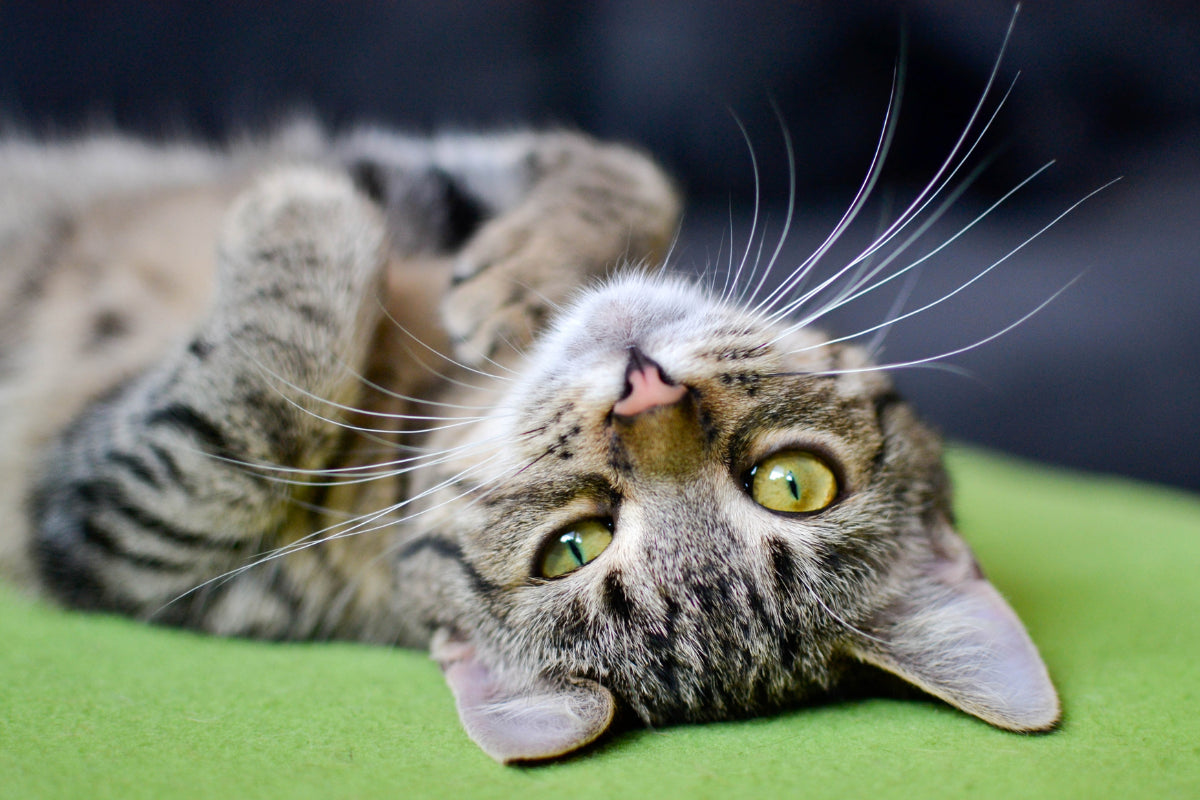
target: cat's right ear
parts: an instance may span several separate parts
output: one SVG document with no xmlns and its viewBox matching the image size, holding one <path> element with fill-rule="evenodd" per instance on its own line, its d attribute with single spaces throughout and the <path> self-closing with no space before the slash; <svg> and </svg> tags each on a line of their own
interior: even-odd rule
<svg viewBox="0 0 1200 800">
<path fill-rule="evenodd" d="M 935 551 L 890 603 L 876 613 L 868 631 L 859 631 L 850 648 L 855 657 L 895 674 L 955 706 L 1001 728 L 1025 732 L 1046 731 L 1056 724 L 1061 713 L 1058 698 L 1039 653 L 1013 610 L 981 573 L 967 544 L 944 522 L 935 533 Z"/>
<path fill-rule="evenodd" d="M 616 702 L 609 691 L 593 681 L 578 678 L 555 682 L 536 676 L 505 676 L 479 658 L 472 643 L 443 631 L 436 633 L 431 646 L 431 656 L 439 662 L 455 699 L 461 721 L 469 736 L 490 756 L 502 763 L 543 760 L 565 755 L 589 744 L 607 730 L 614 716 Z"/>
</svg>

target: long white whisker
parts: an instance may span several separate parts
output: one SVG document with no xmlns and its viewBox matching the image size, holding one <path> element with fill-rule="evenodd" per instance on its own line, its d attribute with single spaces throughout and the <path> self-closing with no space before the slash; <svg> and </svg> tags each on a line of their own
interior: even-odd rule
<svg viewBox="0 0 1200 800">
<path fill-rule="evenodd" d="M 1078 281 L 1082 274 L 1074 278 L 1029 312 L 1000 330 L 971 344 L 936 355 L 904 362 L 897 362 L 866 367 L 836 370 L 821 370 L 787 373 L 772 373 L 771 378 L 792 374 L 828 376 L 908 368 L 928 364 L 968 352 L 999 338 L 1024 323 L 1042 310 Z"/>
<path fill-rule="evenodd" d="M 787 239 L 793 219 L 796 201 L 796 164 L 794 148 L 791 136 L 778 105 L 772 97 L 771 106 L 779 124 L 785 147 L 788 169 L 789 182 L 787 210 L 784 223 L 775 248 L 760 276 L 757 284 L 749 296 L 747 302 L 752 304 L 769 277 L 775 265 Z"/>
<path fill-rule="evenodd" d="M 409 395 L 402 394 L 383 386 L 367 378 L 346 365 L 346 370 L 365 386 L 387 397 L 415 404 L 462 410 L 473 410 L 484 411 L 489 410 L 492 406 L 457 404 Z"/>
<path fill-rule="evenodd" d="M 731 110 L 730 112 L 742 135 L 746 145 L 751 162 L 754 184 L 754 205 L 751 228 L 747 238 L 746 248 L 738 265 L 737 270 L 729 284 L 731 289 L 735 291 L 740 284 L 740 277 L 746 265 L 754 240 L 759 220 L 761 197 L 760 172 L 755 149 L 748 133 L 742 122 Z M 733 232 L 731 226 L 731 257 L 732 255 L 732 240 Z"/>
<path fill-rule="evenodd" d="M 792 273 L 789 278 L 782 282 L 756 305 L 751 309 L 751 313 L 762 316 L 777 302 L 802 283 L 819 261 L 836 243 L 857 217 L 873 192 L 894 138 L 903 91 L 903 62 L 894 73 L 889 100 L 880 134 L 866 174 L 849 206 L 827 237 Z"/>
<path fill-rule="evenodd" d="M 454 366 L 492 380 L 507 381 L 511 378 L 489 373 L 459 361 L 429 345 L 401 324 L 390 312 L 381 299 L 376 298 L 384 316 L 399 330 L 423 348 L 443 360 Z M 512 371 L 505 368 L 508 372 Z"/>
<path fill-rule="evenodd" d="M 863 330 L 855 334 L 831 340 L 825 344 L 832 344 L 854 339 L 919 314 L 944 302 L 976 282 L 1038 238 L 1089 199 L 1113 184 L 1114 180 L 1094 190 L 1072 204 L 1041 228 L 1011 249 L 1003 256 L 968 280 L 938 299 L 895 318 Z M 970 223 L 972 225 L 992 210 L 993 206 Z M 904 269 L 905 272 L 920 261 L 919 261 Z M 807 347 L 796 351 L 800 352 L 813 348 Z M 894 275 L 885 280 L 890 280 Z"/>
<path fill-rule="evenodd" d="M 986 135 L 1008 97 L 1007 92 L 961 159 L 951 167 L 954 154 L 944 161 L 938 172 L 921 193 L 889 228 L 859 255 L 817 286 L 800 297 L 792 299 L 772 315 L 770 319 L 778 319 L 788 314 L 843 278 L 846 273 L 862 260 L 870 257 L 888 244 L 922 214 L 950 183 Z M 914 242 L 951 207 L 982 170 L 982 165 L 974 171 L 941 205 L 937 211 L 912 234 L 886 259 L 867 274 L 863 280 L 869 280 L 882 271 Z M 814 318 L 842 305 L 846 295 L 855 293 L 861 287 L 861 283 L 849 283 Z M 959 147 L 974 124 L 974 113 L 955 148 Z M 1054 162 L 1050 162 L 1008 193 L 1014 192 Z"/>
<path fill-rule="evenodd" d="M 919 269 L 909 272 L 884 318 L 888 320 L 894 320 L 899 314 L 910 298 L 918 280 L 920 273 Z M 883 343 L 891 328 L 890 323 L 886 326 L 882 327 L 866 346 L 866 351 L 870 360 L 875 360 L 882 352 Z"/>
<path fill-rule="evenodd" d="M 931 179 L 917 196 L 884 234 L 861 254 L 802 297 L 789 302 L 787 307 L 792 308 L 804 303 L 836 282 L 860 260 L 884 246 L 913 220 L 921 215 L 930 202 L 939 195 L 957 172 L 969 159 L 971 155 L 991 126 L 1012 90 L 1012 84 L 961 159 L 958 154 L 974 129 L 995 83 L 1016 21 L 1018 6 L 1011 18 L 998 54 L 981 95 L 953 147 Z M 790 291 L 794 281 L 788 281 L 786 290 L 782 285 L 777 291 Z"/>
<path fill-rule="evenodd" d="M 878 265 L 825 305 L 807 316 L 805 324 L 811 323 L 830 312 L 888 284 L 893 280 L 918 267 L 938 254 L 964 235 L 1014 194 L 1055 163 L 1051 161 L 1033 173 L 950 237 L 925 255 L 875 283 L 869 283 L 924 235 L 955 204 L 983 167 L 973 173 L 962 185 L 949 195 L 939 208 Z"/>
<path fill-rule="evenodd" d="M 475 470 L 480 469 L 503 454 L 498 453 L 469 467 L 422 492 L 385 508 L 358 517 L 354 524 L 339 523 L 307 535 L 296 541 L 275 549 L 246 564 L 200 583 L 164 604 L 163 608 L 185 597 L 212 585 L 230 580 L 252 569 L 291 554 L 338 539 L 382 529 L 403 523 L 458 499 L 454 497 L 416 513 L 399 519 L 390 520 L 385 524 L 372 527 L 378 520 L 461 479 Z M 329 531 L 334 531 L 339 528 L 345 528 L 340 532 L 328 535 Z"/>
</svg>

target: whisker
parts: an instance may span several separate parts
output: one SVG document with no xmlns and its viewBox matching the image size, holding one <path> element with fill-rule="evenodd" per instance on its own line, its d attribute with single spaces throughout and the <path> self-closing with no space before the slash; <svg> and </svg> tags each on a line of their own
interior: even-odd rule
<svg viewBox="0 0 1200 800">
<path fill-rule="evenodd" d="M 890 644 L 887 641 L 868 633 L 849 622 L 832 610 L 822 597 L 821 589 L 829 587 L 830 582 L 822 580 L 820 574 L 808 576 L 808 578 L 818 585 L 815 590 L 808 593 L 828 616 L 847 630 L 858 635 L 885 645 Z M 820 584 L 824 584 L 823 588 Z"/>
<path fill-rule="evenodd" d="M 915 288 L 920 272 L 919 268 L 908 274 L 888 311 L 885 315 L 885 319 L 894 321 L 910 298 Z M 867 356 L 872 360 L 876 360 L 882 353 L 883 342 L 891 329 L 890 321 L 886 326 L 882 327 L 866 346 Z"/>
<path fill-rule="evenodd" d="M 267 480 L 304 486 L 333 485 L 273 477 L 277 475 L 321 476 L 340 475 L 355 475 L 367 471 L 382 471 L 378 474 L 388 477 L 441 463 L 459 454 L 488 445 L 503 437 L 492 436 L 454 447 L 435 450 L 404 458 L 371 464 L 340 467 L 306 468 L 260 463 L 228 457 L 198 449 L 186 448 L 190 451 L 221 462 L 252 470 Z"/>
<path fill-rule="evenodd" d="M 1073 203 L 1041 228 L 1011 249 L 1003 256 L 959 286 L 941 297 L 891 320 L 867 328 L 849 336 L 845 336 L 830 340 L 824 344 L 832 344 L 850 340 L 883 328 L 926 311 L 948 300 L 976 282 L 1041 236 L 1065 217 L 1097 194 L 1105 190 L 1119 179 L 1115 179 L 1099 187 Z M 955 239 L 993 210 L 997 206 L 993 205 L 950 240 Z M 923 258 L 903 270 L 906 271 L 925 259 Z M 814 348 L 810 346 L 793 352 L 802 352 Z M 934 253 L 946 246 L 948 242 L 935 249 Z M 884 280 L 891 280 L 894 275 Z M 996 203 L 1003 202 L 1004 197 Z M 794 329 L 803 325 L 799 323 Z"/>
<path fill-rule="evenodd" d="M 764 316 L 781 299 L 800 285 L 825 254 L 832 248 L 854 221 L 869 199 L 882 173 L 883 165 L 894 138 L 903 88 L 904 66 L 902 61 L 896 68 L 880 134 L 866 174 L 847 209 L 823 242 L 780 284 L 749 311 L 756 316 Z"/>
<path fill-rule="evenodd" d="M 768 377 L 780 377 L 792 375 L 805 375 L 830 376 L 907 368 L 933 363 L 968 352 L 999 338 L 1024 323 L 1042 310 L 1078 281 L 1082 276 L 1082 272 L 1029 312 L 1000 330 L 968 345 L 932 356 L 912 360 L 858 368 L 834 370 L 823 370 L 769 373 Z"/>
<path fill-rule="evenodd" d="M 248 563 L 198 584 L 167 602 L 160 608 L 159 613 L 170 605 L 209 586 L 227 582 L 250 570 L 291 554 L 335 540 L 378 530 L 407 522 L 425 513 L 457 500 L 459 495 L 405 517 L 389 521 L 385 524 L 371 527 L 376 521 L 461 479 L 475 470 L 480 469 L 503 454 L 499 453 L 469 467 L 422 492 L 379 510 L 359 516 L 354 524 L 337 523 L 261 555 Z M 338 533 L 326 535 L 339 528 L 346 528 Z"/>
<path fill-rule="evenodd" d="M 776 101 L 772 97 L 771 106 L 778 122 L 785 146 L 788 169 L 789 182 L 787 211 L 782 229 L 774 251 L 761 275 L 757 284 L 749 296 L 746 302 L 753 303 L 769 277 L 785 244 L 792 224 L 796 200 L 796 162 L 794 148 L 791 135 Z"/>
<path fill-rule="evenodd" d="M 754 183 L 754 205 L 750 232 L 747 236 L 747 244 L 737 268 L 736 272 L 727 284 L 731 290 L 736 291 L 740 283 L 740 278 L 749 257 L 753 244 L 759 220 L 761 197 L 761 177 L 756 152 L 749 134 L 741 120 L 730 108 L 730 114 L 742 135 L 750 158 Z M 729 296 L 723 296 L 722 300 L 728 300 Z M 731 240 L 731 260 L 732 258 L 732 238 Z M 731 238 L 733 233 L 731 226 Z"/>
<path fill-rule="evenodd" d="M 938 172 L 917 197 L 888 229 L 860 254 L 816 287 L 800 297 L 792 299 L 772 315 L 770 319 L 779 319 L 841 280 L 847 272 L 862 260 L 871 256 L 884 247 L 924 213 L 927 208 L 947 187 L 986 135 L 1008 95 L 1006 94 L 961 159 L 950 169 L 953 154 L 943 163 Z M 938 209 L 924 222 L 879 265 L 865 276 L 864 280 L 870 280 L 915 242 L 953 205 L 984 169 L 986 164 L 978 167 L 940 204 Z M 840 304 L 842 295 L 855 293 L 861 286 L 850 283 L 836 294 L 830 304 Z M 974 115 L 960 137 L 959 144 L 974 124 Z M 1017 187 L 1022 186 L 1038 174 L 1040 170 Z M 943 180 L 941 176 L 949 169 Z"/>
<path fill-rule="evenodd" d="M 997 115 L 1010 95 L 1015 79 L 961 158 L 959 154 L 974 129 L 995 83 L 1011 36 L 1015 26 L 1018 7 L 1009 22 L 997 57 L 981 94 L 958 138 L 932 178 L 887 231 L 862 254 L 840 269 L 802 297 L 788 302 L 787 307 L 793 308 L 807 301 L 836 282 L 862 258 L 884 246 L 924 212 L 930 202 L 940 194 L 970 157 L 993 123 Z M 770 297 L 774 297 L 777 293 L 790 292 L 795 283 L 795 276 L 776 289 Z M 773 317 L 777 318 L 782 315 L 777 311 Z"/>
<path fill-rule="evenodd" d="M 381 385 L 367 378 L 346 365 L 346 370 L 365 386 L 387 397 L 415 404 L 462 410 L 489 410 L 492 406 L 482 405 L 468 405 L 435 400 L 409 395 L 402 394 Z"/>
<path fill-rule="evenodd" d="M 454 376 L 441 371 L 421 358 L 419 354 L 410 347 L 405 346 L 405 351 L 417 366 L 434 376 L 442 383 L 460 387 L 474 393 L 480 393 L 486 391 L 483 387 L 461 380 Z"/>
<path fill-rule="evenodd" d="M 944 200 L 937 210 L 878 264 L 858 276 L 857 282 L 848 285 L 827 302 L 787 329 L 790 332 L 813 322 L 860 297 L 885 286 L 893 280 L 919 267 L 961 237 L 1015 191 L 1049 166 L 1048 164 L 1028 178 L 991 207 L 938 246 L 907 266 L 872 284 L 873 280 L 921 238 L 950 210 L 983 168 L 982 166 L 976 170 Z M 782 312 L 793 313 L 809 296 L 791 302 L 771 317 L 773 322 Z"/>
<path fill-rule="evenodd" d="M 999 200 L 954 234 L 920 258 L 875 283 L 870 283 L 914 244 L 921 240 L 931 227 L 937 223 L 952 208 L 986 166 L 982 165 L 972 172 L 906 240 L 898 245 L 880 263 L 851 282 L 827 303 L 807 316 L 807 324 L 861 297 L 886 285 L 895 279 L 919 267 L 958 240 L 1017 191 L 1031 181 L 1055 162 L 1049 162 L 1008 192 Z"/>
<path fill-rule="evenodd" d="M 505 381 L 511 380 L 504 376 L 492 374 L 466 364 L 452 357 L 429 345 L 420 338 L 410 331 L 395 318 L 386 307 L 381 298 L 377 297 L 377 301 L 385 317 L 399 330 L 416 343 L 439 358 L 460 369 L 477 374 L 490 380 Z M 512 371 L 505 368 L 508 372 Z"/>
</svg>

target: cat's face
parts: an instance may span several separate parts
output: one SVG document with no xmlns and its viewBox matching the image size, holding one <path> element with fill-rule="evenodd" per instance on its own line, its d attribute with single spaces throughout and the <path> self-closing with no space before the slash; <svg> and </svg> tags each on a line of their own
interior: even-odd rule
<svg viewBox="0 0 1200 800">
<path fill-rule="evenodd" d="M 939 693 L 938 664 L 915 663 L 940 640 L 963 653 L 991 634 L 959 630 L 981 601 L 984 616 L 1015 618 L 979 573 L 969 552 L 950 528 L 948 491 L 937 443 L 857 349 L 831 344 L 810 329 L 793 332 L 678 282 L 630 276 L 586 295 L 545 335 L 494 412 L 471 430 L 470 439 L 494 443 L 448 464 L 439 479 L 468 469 L 473 500 L 457 506 L 451 519 L 461 555 L 452 584 L 435 652 L 446 669 L 469 732 L 498 758 L 551 756 L 586 743 L 606 727 L 615 703 L 653 724 L 744 716 L 795 703 L 835 681 L 840 663 L 851 657 L 879 664 Z M 1032 722 L 991 717 L 946 690 L 940 695 L 1005 727 L 1046 727 L 1057 718 L 1057 701 L 1023 629 L 1014 641 L 1036 660 L 1038 713 Z M 906 637 L 928 639 L 910 646 L 891 641 L 902 628 Z M 950 606 L 954 619 L 927 621 Z M 957 656 L 944 652 L 932 660 L 940 664 Z"/>
</svg>

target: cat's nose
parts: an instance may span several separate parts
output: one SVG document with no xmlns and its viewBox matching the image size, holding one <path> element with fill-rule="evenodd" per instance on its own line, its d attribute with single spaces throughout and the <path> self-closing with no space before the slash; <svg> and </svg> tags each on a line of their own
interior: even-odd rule
<svg viewBox="0 0 1200 800">
<path fill-rule="evenodd" d="M 635 491 L 642 482 L 666 479 L 689 480 L 704 459 L 705 437 L 700 425 L 696 399 L 686 386 L 673 381 L 662 367 L 635 348 L 630 346 L 623 396 L 614 404 L 610 418 L 610 464 L 623 476 L 625 492 Z"/>
<path fill-rule="evenodd" d="M 630 358 L 626 368 L 624 394 L 614 405 L 612 411 L 614 415 L 631 418 L 651 409 L 660 407 L 673 405 L 683 399 L 687 393 L 687 388 L 672 381 L 657 363 L 643 354 L 636 346 L 630 346 L 629 351 Z"/>
</svg>

